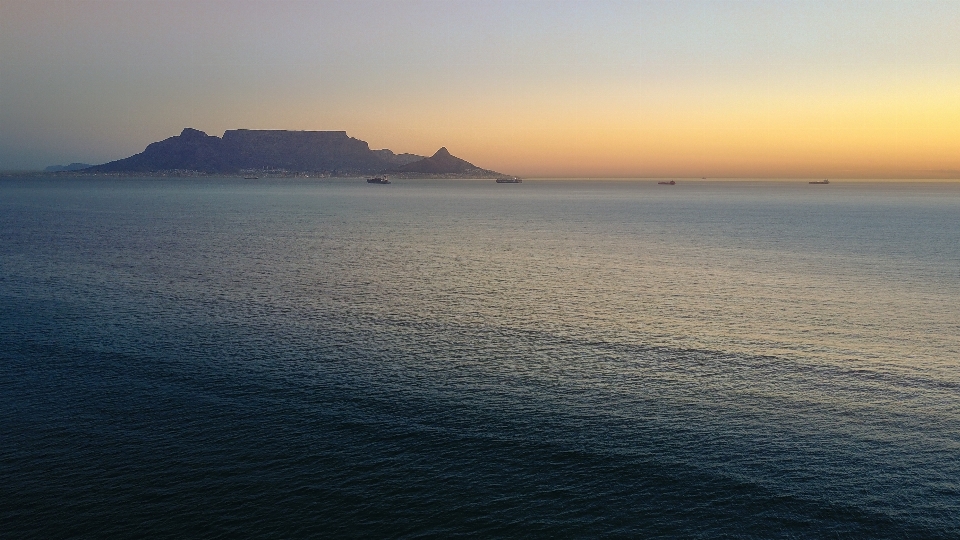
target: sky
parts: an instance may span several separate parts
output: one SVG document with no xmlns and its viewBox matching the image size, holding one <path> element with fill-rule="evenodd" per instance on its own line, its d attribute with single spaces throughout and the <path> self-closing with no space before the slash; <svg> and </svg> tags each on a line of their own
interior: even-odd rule
<svg viewBox="0 0 960 540">
<path fill-rule="evenodd" d="M 527 177 L 702 177 L 960 178 L 960 1 L 856 0 L 557 1 L 33 0 L 0 0 L 0 170 L 29 169 L 73 162 L 100 163 L 129 156 L 190 126 L 216 136 L 229 129 L 342 130 L 374 147 L 431 156 L 441 146 L 478 166 Z"/>
</svg>

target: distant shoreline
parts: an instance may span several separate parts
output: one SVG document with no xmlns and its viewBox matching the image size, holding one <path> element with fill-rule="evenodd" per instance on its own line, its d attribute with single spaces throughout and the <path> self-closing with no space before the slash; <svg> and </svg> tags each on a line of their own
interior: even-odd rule
<svg viewBox="0 0 960 540">
<path fill-rule="evenodd" d="M 323 173 L 312 173 L 285 171 L 252 171 L 241 173 L 207 173 L 199 171 L 182 170 L 141 172 L 98 172 L 23 170 L 0 171 L 0 178 L 26 177 L 41 178 L 231 178 L 242 179 L 246 176 L 255 175 L 259 179 L 341 179 L 362 178 L 366 176 L 362 174 L 334 175 Z M 646 182 L 653 181 L 676 180 L 678 184 L 685 183 L 723 183 L 772 182 L 799 183 L 822 179 L 823 177 L 694 177 L 669 176 L 647 177 L 586 177 L 526 176 L 524 180 L 559 181 Z M 830 177 L 831 185 L 838 183 L 960 183 L 960 178 L 854 178 Z M 421 173 L 395 173 L 388 176 L 399 179 L 493 180 L 496 176 L 476 176 L 458 173 L 435 174 Z"/>
<path fill-rule="evenodd" d="M 253 175 L 260 179 L 276 178 L 323 179 L 342 179 L 363 178 L 370 175 L 358 174 L 334 175 L 319 173 L 314 173 L 279 171 L 262 172 L 258 171 L 239 173 L 208 173 L 197 171 L 114 172 L 51 171 L 0 171 L 0 177 L 75 178 L 234 178 L 241 179 Z M 499 176 L 493 175 L 480 176 L 458 173 L 431 174 L 424 173 L 397 173 L 388 175 L 390 178 L 407 179 L 494 179 Z"/>
</svg>

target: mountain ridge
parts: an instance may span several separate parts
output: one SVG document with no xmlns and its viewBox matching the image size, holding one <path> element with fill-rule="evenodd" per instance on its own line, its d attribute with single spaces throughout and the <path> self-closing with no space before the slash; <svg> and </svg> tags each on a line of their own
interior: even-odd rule
<svg viewBox="0 0 960 540">
<path fill-rule="evenodd" d="M 471 163 L 450 154 L 446 147 L 441 147 L 433 156 L 400 166 L 387 172 L 414 174 L 439 175 L 469 175 L 474 174 L 478 176 L 504 176 L 500 173 L 480 168 Z"/>
<path fill-rule="evenodd" d="M 44 172 L 66 172 L 77 171 L 88 168 L 94 166 L 90 164 L 77 162 L 74 162 L 67 165 L 51 165 L 44 168 Z"/>
<path fill-rule="evenodd" d="M 193 128 L 184 128 L 179 135 L 149 144 L 142 152 L 125 158 L 82 169 L 84 173 L 153 173 L 167 171 L 193 171 L 209 174 L 233 174 L 248 171 L 281 171 L 297 173 L 311 173 L 327 176 L 348 176 L 389 173 L 398 173 L 404 176 L 426 176 L 449 175 L 462 178 L 501 175 L 493 171 L 483 169 L 452 155 L 443 147 L 430 158 L 413 154 L 397 154 L 388 149 L 371 150 L 367 142 L 348 136 L 345 131 L 226 130 L 221 138 Z"/>
</svg>

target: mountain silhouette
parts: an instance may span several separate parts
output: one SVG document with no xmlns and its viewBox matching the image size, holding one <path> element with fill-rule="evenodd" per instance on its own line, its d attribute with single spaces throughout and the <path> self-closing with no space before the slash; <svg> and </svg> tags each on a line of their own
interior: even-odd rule
<svg viewBox="0 0 960 540">
<path fill-rule="evenodd" d="M 169 170 L 192 170 L 209 173 L 234 173 L 244 170 L 282 170 L 298 172 L 319 172 L 344 175 L 374 173 L 422 158 L 408 154 L 399 156 L 388 150 L 371 150 L 366 142 L 349 137 L 342 131 L 227 130 L 222 137 L 211 136 L 193 128 L 185 128 L 180 135 L 150 144 L 143 152 L 130 157 L 85 169 L 89 172 L 145 172 Z"/>
<path fill-rule="evenodd" d="M 75 162 L 68 165 L 53 165 L 45 167 L 44 172 L 63 172 L 76 171 L 88 168 L 92 166 L 92 165 L 84 163 Z"/>
<path fill-rule="evenodd" d="M 433 156 L 395 168 L 388 172 L 405 173 L 419 173 L 435 175 L 453 174 L 458 175 L 495 176 L 504 176 L 499 173 L 477 167 L 471 163 L 452 155 L 445 147 L 441 147 Z"/>
<path fill-rule="evenodd" d="M 310 172 L 344 176 L 398 172 L 414 176 L 418 174 L 437 175 L 447 174 L 462 177 L 499 175 L 451 155 L 446 148 L 442 148 L 430 158 L 409 154 L 397 154 L 387 149 L 371 150 L 367 142 L 350 137 L 342 131 L 228 130 L 220 137 L 209 135 L 199 130 L 185 127 L 180 135 L 149 144 L 141 153 L 122 159 L 84 169 L 85 172 L 101 173 L 112 172 L 133 172 L 144 173 L 175 170 L 185 170 L 209 173 L 235 173 L 246 170 L 282 170 L 292 172 Z"/>
</svg>

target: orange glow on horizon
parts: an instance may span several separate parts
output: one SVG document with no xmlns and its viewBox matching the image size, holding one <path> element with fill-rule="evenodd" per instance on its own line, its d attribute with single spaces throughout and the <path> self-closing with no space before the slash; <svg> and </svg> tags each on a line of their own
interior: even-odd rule
<svg viewBox="0 0 960 540">
<path fill-rule="evenodd" d="M 34 167 L 76 161 L 99 163 L 139 153 L 146 145 L 191 127 L 218 135 L 229 129 L 341 130 L 378 148 L 429 156 L 441 146 L 481 167 L 527 177 L 791 177 L 960 178 L 960 50 L 955 46 L 960 4 L 947 2 L 641 2 L 503 3 L 441 2 L 426 10 L 411 2 L 330 2 L 252 1 L 224 11 L 222 2 L 70 2 L 38 0 L 0 3 L 0 96 L 0 167 Z"/>
</svg>

